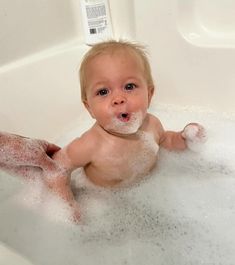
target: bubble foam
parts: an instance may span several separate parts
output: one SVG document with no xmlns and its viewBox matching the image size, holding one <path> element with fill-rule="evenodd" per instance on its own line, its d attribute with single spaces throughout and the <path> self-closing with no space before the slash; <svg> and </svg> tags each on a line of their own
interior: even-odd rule
<svg viewBox="0 0 235 265">
<path fill-rule="evenodd" d="M 59 215 L 66 220 L 68 214 L 60 214 L 62 206 L 52 204 L 41 207 L 42 201 L 46 204 L 55 198 L 48 199 L 46 192 L 40 192 L 44 189 L 38 182 L 32 189 L 31 194 L 24 193 L 18 200 L 23 200 L 37 206 L 34 211 L 6 199 L 1 200 L 0 211 L 0 239 L 27 256 L 36 264 L 52 265 L 73 264 L 92 264 L 96 263 L 107 264 L 156 264 L 169 265 L 173 264 L 192 265 L 202 264 L 229 265 L 234 264 L 235 224 L 235 138 L 235 124 L 233 119 L 228 119 L 217 114 L 171 108 L 153 109 L 153 113 L 159 117 L 165 127 L 179 131 L 189 122 L 197 122 L 203 124 L 207 129 L 207 141 L 202 151 L 198 153 L 187 151 L 180 153 L 169 152 L 161 148 L 157 166 L 148 176 L 135 185 L 125 189 L 115 190 L 109 190 L 95 187 L 84 181 L 80 171 L 75 172 L 73 185 L 77 200 L 80 204 L 82 215 L 82 224 L 67 227 L 63 226 L 63 222 L 53 222 L 48 215 L 39 212 L 49 211 L 52 216 Z M 76 130 L 76 134 L 80 136 L 85 125 L 82 120 Z M 0 189 L 5 187 L 7 176 L 0 175 Z M 21 189 L 13 189 L 14 181 L 11 181 L 7 188 L 12 190 L 12 194 L 19 193 Z M 146 144 L 151 145 L 151 139 L 146 139 Z M 84 183 L 81 187 L 79 180 Z"/>
<path fill-rule="evenodd" d="M 138 112 L 132 113 L 131 112 L 131 117 L 129 121 L 128 122 L 124 122 L 120 120 L 116 117 L 113 117 L 109 125 L 108 124 L 106 128 L 109 132 L 110 131 L 123 134 L 129 134 L 136 133 L 140 127 L 143 121 L 143 115 L 141 111 Z"/>
<path fill-rule="evenodd" d="M 58 222 L 70 224 L 73 223 L 73 214 L 71 209 L 69 205 L 57 195 L 51 192 L 44 184 L 42 180 L 38 179 L 34 179 L 26 182 L 24 180 L 24 185 L 22 190 L 13 197 L 16 203 L 21 205 L 21 206 L 33 211 L 43 217 L 50 221 L 57 223 Z"/>
</svg>

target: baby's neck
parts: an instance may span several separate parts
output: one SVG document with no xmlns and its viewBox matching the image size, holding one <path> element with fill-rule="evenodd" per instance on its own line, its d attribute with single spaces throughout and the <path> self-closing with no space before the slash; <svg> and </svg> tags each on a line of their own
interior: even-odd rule
<svg viewBox="0 0 235 265">
<path fill-rule="evenodd" d="M 128 134 L 124 134 L 108 130 L 107 130 L 101 126 L 99 125 L 98 125 L 101 129 L 110 135 L 116 136 L 116 137 L 128 139 L 129 138 L 131 139 L 137 137 L 139 134 L 139 130 L 133 133 Z"/>
</svg>

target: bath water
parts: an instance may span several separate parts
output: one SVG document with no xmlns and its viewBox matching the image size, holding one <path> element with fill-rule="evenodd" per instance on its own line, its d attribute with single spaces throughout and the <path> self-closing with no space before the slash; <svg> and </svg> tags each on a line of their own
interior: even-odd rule
<svg viewBox="0 0 235 265">
<path fill-rule="evenodd" d="M 126 264 L 145 265 L 159 264 L 166 265 L 213 264 L 234 265 L 235 255 L 235 123 L 235 118 L 227 115 L 195 109 L 185 108 L 178 108 L 174 106 L 151 107 L 150 112 L 159 117 L 166 129 L 181 130 L 188 122 L 198 122 L 204 125 L 207 131 L 208 139 L 199 152 L 187 151 L 180 153 L 170 152 L 160 149 L 159 160 L 155 169 L 139 183 L 132 187 L 121 190 L 109 190 L 92 186 L 87 184 L 80 170 L 73 173 L 73 188 L 81 207 L 82 217 L 81 224 L 75 225 L 69 220 L 69 212 L 64 203 L 47 192 L 40 182 L 24 184 L 18 178 L 10 176 L 2 172 L 0 176 L 0 240 L 27 258 L 35 265 L 61 265 Z M 93 122 L 85 113 L 74 124 L 74 128 L 63 134 L 58 143 L 64 145 L 90 127 Z"/>
</svg>

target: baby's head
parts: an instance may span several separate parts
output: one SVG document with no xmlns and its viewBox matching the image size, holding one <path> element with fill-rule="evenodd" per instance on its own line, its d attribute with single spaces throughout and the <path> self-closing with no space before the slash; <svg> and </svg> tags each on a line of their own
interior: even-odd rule
<svg viewBox="0 0 235 265">
<path fill-rule="evenodd" d="M 146 117 L 148 107 L 152 97 L 154 86 L 149 63 L 143 47 L 139 45 L 128 42 L 120 41 L 109 41 L 94 45 L 86 54 L 81 64 L 80 71 L 81 98 L 87 109 L 91 115 L 96 120 L 99 125 L 107 131 L 125 134 L 130 134 L 138 131 Z"/>
<path fill-rule="evenodd" d="M 151 69 L 144 46 L 134 43 L 120 40 L 120 41 L 111 40 L 93 45 L 91 49 L 86 53 L 82 61 L 79 72 L 81 95 L 82 102 L 83 102 L 87 100 L 87 92 L 86 94 L 87 87 L 88 81 L 89 83 L 89 78 L 86 73 L 88 64 L 96 57 L 100 55 L 109 54 L 113 54 L 116 52 L 121 51 L 133 54 L 138 57 L 143 65 L 144 73 L 145 78 L 149 88 L 149 89 L 153 90 L 150 92 L 153 93 L 154 88 L 154 84 L 153 79 L 151 73 Z"/>
</svg>

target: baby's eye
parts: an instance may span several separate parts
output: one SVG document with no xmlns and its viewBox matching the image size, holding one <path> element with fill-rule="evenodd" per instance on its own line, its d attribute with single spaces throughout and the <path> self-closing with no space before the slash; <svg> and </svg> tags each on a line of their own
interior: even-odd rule
<svg viewBox="0 0 235 265">
<path fill-rule="evenodd" d="M 102 96 L 106 96 L 109 92 L 109 90 L 105 88 L 101 88 L 103 89 L 99 89 L 97 92 L 97 95 Z"/>
<path fill-rule="evenodd" d="M 125 90 L 129 90 L 127 91 L 132 90 L 137 87 L 137 85 L 133 83 L 129 83 L 125 85 Z"/>
</svg>

